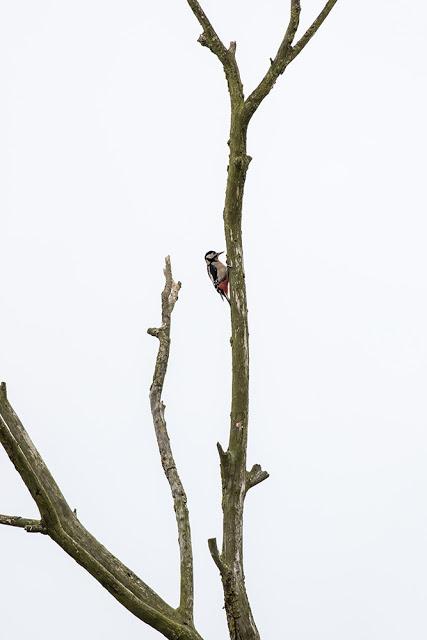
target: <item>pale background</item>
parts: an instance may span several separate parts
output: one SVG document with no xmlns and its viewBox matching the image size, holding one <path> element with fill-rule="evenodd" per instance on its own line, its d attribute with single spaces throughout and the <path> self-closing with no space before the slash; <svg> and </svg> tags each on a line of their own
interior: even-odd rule
<svg viewBox="0 0 427 640">
<path fill-rule="evenodd" d="M 228 310 L 210 286 L 202 257 L 208 249 L 223 250 L 222 212 L 226 165 L 228 104 L 222 69 L 210 52 L 196 44 L 200 29 L 184 0 L 150 3 L 140 0 L 0 1 L 0 173 L 1 248 L 0 377 L 8 382 L 10 399 L 84 525 L 173 605 L 178 595 L 178 557 L 174 516 L 168 487 L 159 464 L 148 405 L 148 393 L 157 344 L 144 331 L 159 322 L 163 256 L 171 253 L 175 275 L 184 283 L 173 321 L 173 348 L 165 392 L 168 424 L 177 460 L 188 493 L 194 540 L 197 626 L 207 640 L 226 638 L 220 581 L 205 544 L 208 537 L 221 535 L 219 467 L 214 443 L 227 440 L 230 372 Z M 401 0 L 341 1 L 308 47 L 287 71 L 252 122 L 249 139 L 250 166 L 245 201 L 244 228 L 251 339 L 251 415 L 249 465 L 259 461 L 272 477 L 250 493 L 247 501 L 245 539 L 247 585 L 262 640 L 425 640 L 427 633 L 427 505 L 426 365 L 427 287 L 425 165 L 426 134 L 425 3 Z M 2 638 L 125 640 L 161 638 L 130 614 L 47 538 L 5 527 L 0 530 Z M 203 2 L 224 41 L 236 40 L 245 88 L 255 87 L 283 35 L 288 5 L 283 0 Z M 36 517 L 34 504 L 4 452 L 0 451 L 0 512 Z M 303 27 L 322 7 L 318 0 L 304 0 Z"/>
</svg>

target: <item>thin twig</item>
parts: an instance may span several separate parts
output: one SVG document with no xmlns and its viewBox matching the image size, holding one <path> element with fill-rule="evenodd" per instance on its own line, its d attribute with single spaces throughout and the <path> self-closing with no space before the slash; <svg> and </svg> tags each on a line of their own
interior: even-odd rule
<svg viewBox="0 0 427 640">
<path fill-rule="evenodd" d="M 280 75 L 283 74 L 286 68 L 290 63 L 301 51 L 311 39 L 326 18 L 338 0 L 329 0 L 319 15 L 296 44 L 292 47 L 298 27 L 301 10 L 300 0 L 291 0 L 290 16 L 287 28 L 276 55 L 274 59 L 270 59 L 270 66 L 262 79 L 258 85 L 245 101 L 245 116 L 246 122 L 248 122 L 266 96 L 268 95 Z"/>
<path fill-rule="evenodd" d="M 287 65 L 287 58 L 298 27 L 301 9 L 299 0 L 291 0 L 291 4 L 289 21 L 284 36 L 274 59 L 270 59 L 270 66 L 259 84 L 246 100 L 245 107 L 246 119 L 248 122 L 264 98 L 268 95 L 278 78 L 284 71 Z"/>
<path fill-rule="evenodd" d="M 300 0 L 291 0 L 290 15 L 288 24 L 283 38 L 274 59 L 270 59 L 270 64 L 268 69 L 264 76 L 258 85 L 245 101 L 245 113 L 248 122 L 264 98 L 269 94 L 277 79 L 284 71 L 288 63 L 289 51 L 298 28 L 301 9 Z"/>
<path fill-rule="evenodd" d="M 164 414 L 165 406 L 162 401 L 162 393 L 169 359 L 170 343 L 171 315 L 178 297 L 181 282 L 173 282 L 170 257 L 165 258 L 165 284 L 162 296 L 162 327 L 148 329 L 148 333 L 159 339 L 159 347 L 152 384 L 150 390 L 150 402 L 156 436 L 162 464 L 173 498 L 178 530 L 181 574 L 180 579 L 180 611 L 187 621 L 192 625 L 193 617 L 193 563 L 190 525 L 186 494 L 178 472 L 172 452 Z"/>
<path fill-rule="evenodd" d="M 24 528 L 27 532 L 36 533 L 42 533 L 46 535 L 47 531 L 41 521 L 41 520 L 25 518 L 18 516 L 11 516 L 0 514 L 0 525 L 4 525 L 13 527 Z"/>
<path fill-rule="evenodd" d="M 337 0 L 328 0 L 325 6 L 318 16 L 300 39 L 292 48 L 289 58 L 288 63 L 292 61 L 302 50 L 311 39 L 317 31 L 331 11 L 335 4 L 336 4 Z"/>
</svg>

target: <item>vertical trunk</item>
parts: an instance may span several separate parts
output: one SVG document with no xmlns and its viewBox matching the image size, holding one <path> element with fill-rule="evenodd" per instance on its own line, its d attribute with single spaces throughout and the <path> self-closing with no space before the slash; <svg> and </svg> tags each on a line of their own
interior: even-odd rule
<svg viewBox="0 0 427 640">
<path fill-rule="evenodd" d="M 243 120 L 243 104 L 232 108 L 229 146 L 230 150 L 224 214 L 224 225 L 228 260 L 230 264 L 232 345 L 232 394 L 229 444 L 226 453 L 219 447 L 221 462 L 223 522 L 223 544 L 221 558 L 221 570 L 227 618 L 231 640 L 259 640 L 259 634 L 254 621 L 246 592 L 243 565 L 243 514 L 246 489 L 246 457 L 248 426 L 249 380 L 249 352 L 247 308 L 241 225 L 243 196 L 246 174 L 250 159 L 246 152 L 246 125 Z"/>
</svg>

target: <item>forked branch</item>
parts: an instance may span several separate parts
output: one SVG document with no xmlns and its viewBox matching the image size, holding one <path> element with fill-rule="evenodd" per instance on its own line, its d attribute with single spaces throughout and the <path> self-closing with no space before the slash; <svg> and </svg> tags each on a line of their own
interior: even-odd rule
<svg viewBox="0 0 427 640">
<path fill-rule="evenodd" d="M 245 103 L 245 111 L 246 119 L 248 122 L 262 101 L 268 94 L 271 90 L 279 76 L 283 73 L 288 63 L 288 58 L 292 43 L 298 28 L 300 15 L 301 11 L 300 0 L 291 0 L 291 4 L 289 21 L 282 41 L 276 54 L 275 58 L 270 60 L 270 66 L 266 73 L 254 91 L 250 94 Z"/>
<path fill-rule="evenodd" d="M 302 50 L 308 43 L 315 34 L 324 21 L 327 17 L 333 8 L 337 1 L 338 0 L 328 0 L 328 1 L 321 12 L 299 40 L 292 48 L 289 58 L 290 63 Z"/>
<path fill-rule="evenodd" d="M 248 97 L 245 103 L 245 118 L 247 123 L 266 96 L 269 94 L 279 76 L 284 73 L 285 69 L 289 64 L 302 50 L 312 38 L 328 15 L 338 0 L 328 0 L 328 1 L 318 16 L 296 44 L 292 46 L 298 29 L 301 10 L 301 5 L 300 0 L 291 0 L 290 15 L 289 22 L 282 41 L 276 54 L 275 58 L 270 60 L 271 63 L 269 68 L 257 87 Z"/>
<path fill-rule="evenodd" d="M 178 297 L 181 282 L 173 282 L 170 257 L 168 256 L 165 261 L 165 284 L 162 296 L 162 327 L 148 329 L 149 334 L 158 338 L 159 345 L 152 385 L 150 389 L 150 402 L 156 436 L 163 468 L 171 490 L 177 522 L 180 553 L 180 584 L 180 610 L 190 624 L 193 620 L 193 562 L 190 525 L 186 494 L 178 472 L 172 452 L 164 414 L 165 406 L 162 401 L 162 392 L 169 359 L 170 345 L 171 315 Z"/>
</svg>

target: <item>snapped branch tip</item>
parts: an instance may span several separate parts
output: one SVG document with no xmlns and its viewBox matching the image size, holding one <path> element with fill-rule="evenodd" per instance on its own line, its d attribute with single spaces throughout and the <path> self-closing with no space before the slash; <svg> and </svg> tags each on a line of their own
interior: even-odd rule
<svg viewBox="0 0 427 640">
<path fill-rule="evenodd" d="M 204 32 L 202 32 L 197 40 L 198 43 L 202 46 L 208 46 L 208 41 Z"/>
<path fill-rule="evenodd" d="M 219 570 L 221 574 L 223 573 L 224 569 L 224 564 L 222 561 L 219 551 L 216 538 L 212 538 L 208 539 L 208 546 L 211 556 Z"/>
<path fill-rule="evenodd" d="M 269 473 L 262 469 L 261 465 L 257 464 L 254 464 L 250 471 L 246 475 L 246 491 L 267 479 L 269 477 Z"/>
<path fill-rule="evenodd" d="M 218 441 L 217 443 L 217 449 L 220 457 L 222 460 L 225 456 L 226 458 L 226 453 L 223 448 L 221 444 Z"/>
</svg>

